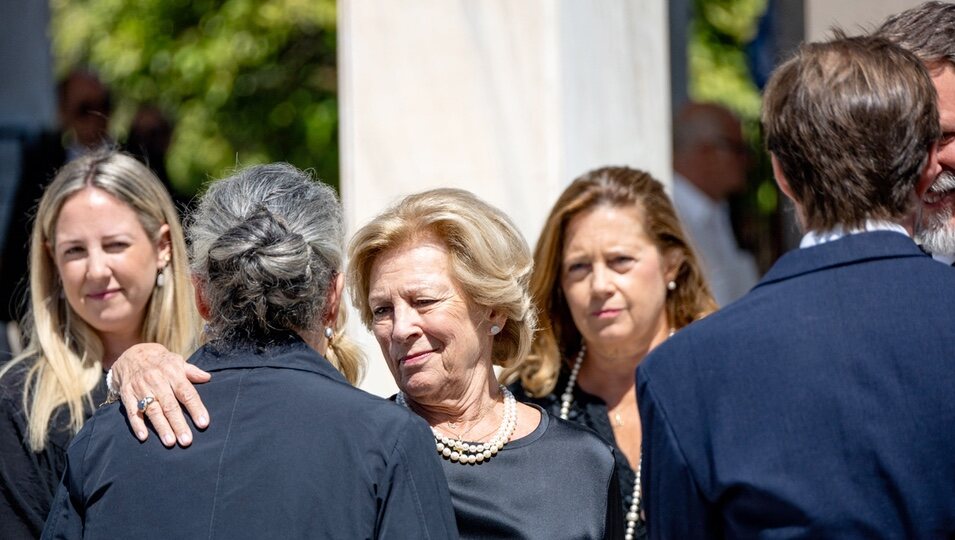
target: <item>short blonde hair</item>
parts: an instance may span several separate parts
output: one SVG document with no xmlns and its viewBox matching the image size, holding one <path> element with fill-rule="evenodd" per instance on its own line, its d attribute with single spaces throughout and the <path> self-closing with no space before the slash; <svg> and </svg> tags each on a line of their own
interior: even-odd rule
<svg viewBox="0 0 955 540">
<path fill-rule="evenodd" d="M 673 329 L 679 329 L 717 308 L 695 254 L 689 243 L 671 202 L 660 183 L 646 172 L 626 167 L 605 167 L 588 172 L 574 180 L 564 191 L 555 203 L 546 221 L 534 253 L 535 266 L 531 284 L 533 299 L 541 320 L 541 328 L 528 359 L 520 373 L 521 384 L 530 395 L 539 397 L 552 393 L 558 377 L 562 358 L 568 358 L 579 350 L 583 338 L 574 323 L 561 288 L 560 271 L 567 224 L 576 216 L 600 206 L 639 208 L 642 212 L 644 231 L 662 255 L 676 249 L 681 257 L 675 280 L 677 287 L 667 293 L 665 305 L 668 322 Z"/>
<path fill-rule="evenodd" d="M 536 314 L 528 289 L 532 267 L 532 259 L 526 242 L 512 222 L 504 213 L 466 190 L 443 188 L 410 195 L 376 217 L 357 232 L 350 243 L 348 275 L 352 299 L 366 327 L 371 329 L 372 315 L 368 300 L 372 268 L 381 254 L 427 238 L 433 238 L 443 243 L 448 250 L 452 277 L 471 302 L 506 314 L 507 320 L 493 342 L 492 357 L 494 363 L 504 368 L 502 379 L 518 370 L 529 350 L 536 324 Z"/>
<path fill-rule="evenodd" d="M 150 239 L 157 242 L 162 225 L 169 225 L 170 261 L 165 270 L 165 286 L 154 289 L 147 305 L 141 335 L 142 342 L 158 342 L 177 354 L 188 355 L 195 347 L 200 324 L 194 302 L 183 233 L 176 210 L 167 191 L 152 171 L 132 157 L 109 149 L 104 149 L 83 156 L 64 166 L 46 189 L 40 201 L 32 230 L 30 253 L 30 302 L 23 325 L 29 337 L 24 352 L 4 367 L 0 376 L 21 363 L 28 366 L 24 392 L 24 408 L 27 412 L 28 424 L 27 443 L 36 452 L 45 448 L 50 417 L 59 406 L 66 405 L 69 411 L 70 426 L 75 433 L 84 424 L 84 405 L 92 406 L 90 392 L 101 382 L 102 374 L 103 346 L 95 331 L 76 314 L 62 294 L 62 286 L 55 263 L 48 249 L 54 242 L 54 234 L 60 211 L 69 198 L 87 188 L 101 189 L 130 207 Z"/>
</svg>

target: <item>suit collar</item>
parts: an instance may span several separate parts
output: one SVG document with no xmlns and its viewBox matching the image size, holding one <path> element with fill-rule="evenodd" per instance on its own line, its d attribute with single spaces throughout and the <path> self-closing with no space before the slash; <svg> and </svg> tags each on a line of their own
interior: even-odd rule
<svg viewBox="0 0 955 540">
<path fill-rule="evenodd" d="M 797 249 L 784 254 L 758 283 L 757 287 L 824 269 L 853 264 L 870 260 L 905 257 L 927 257 L 909 237 L 896 232 L 880 231 L 853 234 L 834 241 L 810 247 Z"/>
<path fill-rule="evenodd" d="M 217 342 L 206 344 L 193 354 L 189 362 L 204 370 L 212 372 L 233 369 L 244 369 L 264 367 L 301 370 L 315 373 L 347 383 L 342 374 L 326 359 L 295 334 L 281 336 L 270 342 L 249 343 L 236 345 Z"/>
</svg>

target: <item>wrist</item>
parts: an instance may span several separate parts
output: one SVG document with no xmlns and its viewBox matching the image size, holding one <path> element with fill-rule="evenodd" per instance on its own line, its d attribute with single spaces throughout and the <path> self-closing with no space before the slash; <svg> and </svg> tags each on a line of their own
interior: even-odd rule
<svg viewBox="0 0 955 540">
<path fill-rule="evenodd" d="M 107 372 L 105 381 L 106 385 L 107 391 L 106 403 L 111 403 L 120 399 L 120 395 L 118 385 L 115 381 L 113 377 L 113 371 L 111 367 Z"/>
</svg>

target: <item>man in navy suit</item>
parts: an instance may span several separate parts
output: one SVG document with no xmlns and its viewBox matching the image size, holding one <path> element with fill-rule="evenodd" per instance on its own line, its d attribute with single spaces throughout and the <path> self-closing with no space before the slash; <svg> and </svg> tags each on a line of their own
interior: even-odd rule
<svg viewBox="0 0 955 540">
<path fill-rule="evenodd" d="M 762 120 L 778 186 L 794 202 L 805 233 L 800 248 L 784 255 L 753 290 L 736 303 L 685 328 L 656 349 L 637 370 L 638 398 L 643 426 L 643 494 L 650 538 L 938 538 L 955 536 L 955 300 L 955 272 L 923 254 L 911 238 L 916 206 L 938 171 L 936 148 L 940 133 L 932 79 L 915 56 L 881 38 L 839 36 L 831 42 L 805 45 L 774 73 L 765 93 Z"/>
</svg>

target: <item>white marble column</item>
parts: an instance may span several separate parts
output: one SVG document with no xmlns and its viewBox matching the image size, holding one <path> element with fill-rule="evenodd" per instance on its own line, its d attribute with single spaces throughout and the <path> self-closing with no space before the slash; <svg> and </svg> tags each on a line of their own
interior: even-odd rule
<svg viewBox="0 0 955 540">
<path fill-rule="evenodd" d="M 469 189 L 509 213 L 532 246 L 550 206 L 567 183 L 582 172 L 602 165 L 620 164 L 646 168 L 667 184 L 670 178 L 670 115 L 666 2 L 659 0 L 406 0 L 398 3 L 375 0 L 342 0 L 339 5 L 339 84 L 341 128 L 342 192 L 349 232 L 405 194 L 443 185 Z M 378 394 L 389 394 L 394 388 L 376 345 L 352 315 L 349 330 L 367 347 L 370 368 L 363 387 Z"/>
</svg>

